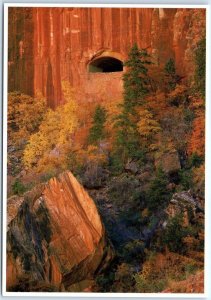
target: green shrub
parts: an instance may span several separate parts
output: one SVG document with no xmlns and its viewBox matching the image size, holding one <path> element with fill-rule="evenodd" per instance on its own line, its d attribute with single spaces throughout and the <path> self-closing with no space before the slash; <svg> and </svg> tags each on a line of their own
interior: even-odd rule
<svg viewBox="0 0 211 300">
<path fill-rule="evenodd" d="M 183 225 L 182 227 L 183 217 L 182 215 L 176 215 L 175 217 L 171 219 L 167 225 L 167 226 L 163 235 L 162 240 L 163 244 L 168 247 L 170 251 L 175 252 L 181 252 L 182 244 L 182 240 L 185 235 Z"/>
<path fill-rule="evenodd" d="M 135 288 L 136 286 L 136 291 L 140 293 L 158 293 L 164 290 L 167 285 L 167 280 L 165 279 L 161 279 L 157 278 L 157 280 L 146 279 L 142 276 L 138 274 L 137 273 L 134 277 L 136 283 Z"/>
<path fill-rule="evenodd" d="M 193 226 L 184 227 L 183 224 L 183 214 L 178 214 L 169 221 L 161 238 L 161 242 L 163 246 L 167 246 L 169 250 L 176 253 L 185 254 L 187 251 L 187 246 L 184 241 L 183 239 L 188 236 L 192 237 L 197 236 L 197 231 L 195 227 Z"/>
<path fill-rule="evenodd" d="M 19 196 L 23 194 L 27 189 L 23 183 L 22 185 L 22 182 L 18 179 L 16 179 L 16 180 L 12 186 L 12 190 L 13 194 L 18 195 L 19 195 Z"/>
<path fill-rule="evenodd" d="M 98 105 L 97 106 L 94 113 L 92 124 L 92 126 L 89 133 L 88 140 L 89 144 L 96 144 L 105 138 L 106 135 L 105 130 L 105 124 L 107 116 L 107 114 L 106 110 L 102 106 Z"/>
<path fill-rule="evenodd" d="M 190 166 L 193 167 L 199 168 L 204 162 L 204 157 L 197 154 L 198 153 L 193 153 L 190 158 L 189 161 Z"/>
<path fill-rule="evenodd" d="M 142 241 L 138 240 L 134 240 L 129 242 L 124 246 L 124 247 L 122 251 L 122 256 L 123 256 L 125 261 L 129 263 L 135 260 L 139 261 L 141 263 L 142 260 L 143 262 L 144 252 L 144 244 Z"/>
<path fill-rule="evenodd" d="M 179 176 L 179 182 L 182 187 L 182 189 L 187 190 L 189 190 L 193 185 L 193 177 L 192 170 L 190 169 L 181 169 L 178 174 Z"/>
<path fill-rule="evenodd" d="M 188 276 L 195 273 L 195 272 L 198 268 L 197 265 L 192 263 L 193 264 L 190 263 L 186 265 L 185 268 L 186 276 Z"/>
</svg>

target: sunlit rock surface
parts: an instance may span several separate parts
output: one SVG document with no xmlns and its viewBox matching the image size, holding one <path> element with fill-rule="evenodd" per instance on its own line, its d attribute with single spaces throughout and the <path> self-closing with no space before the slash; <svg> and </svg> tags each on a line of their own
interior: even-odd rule
<svg viewBox="0 0 211 300">
<path fill-rule="evenodd" d="M 36 188 L 31 193 L 26 195 L 17 212 L 13 209 L 13 219 L 10 212 L 10 221 L 8 225 L 7 246 L 7 289 L 17 291 L 49 290 L 58 291 L 67 290 L 71 289 L 71 285 L 76 284 L 84 280 L 92 279 L 94 274 L 107 266 L 113 255 L 113 251 L 106 239 L 104 228 L 94 202 L 87 193 L 70 172 L 64 172 L 58 179 L 54 178 L 50 180 L 48 184 L 42 186 L 39 190 L 39 196 Z M 9 204 L 7 210 L 11 212 Z"/>
<path fill-rule="evenodd" d="M 187 9 L 127 8 L 9 8 L 9 91 L 18 90 L 27 94 L 41 93 L 47 97 L 49 105 L 53 107 L 63 102 L 63 98 L 61 84 L 62 80 L 68 80 L 75 89 L 77 101 L 99 101 L 119 98 L 122 93 L 122 72 L 98 73 L 89 73 L 89 63 L 98 57 L 111 57 L 123 61 L 127 58 L 128 52 L 135 42 L 142 48 L 147 48 L 155 65 L 162 69 L 169 58 L 174 58 L 178 73 L 185 78 L 193 73 L 194 65 L 193 51 L 205 30 L 205 9 Z"/>
</svg>

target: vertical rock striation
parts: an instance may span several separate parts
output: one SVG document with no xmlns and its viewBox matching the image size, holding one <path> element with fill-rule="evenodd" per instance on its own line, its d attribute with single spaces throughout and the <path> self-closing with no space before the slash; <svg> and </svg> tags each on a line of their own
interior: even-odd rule
<svg viewBox="0 0 211 300">
<path fill-rule="evenodd" d="M 123 73 L 119 72 L 119 77 L 114 73 L 102 73 L 94 74 L 88 72 L 88 65 L 93 58 L 105 54 L 112 57 L 118 57 L 122 61 L 126 59 L 128 51 L 135 42 L 141 47 L 147 48 L 156 64 L 162 67 L 169 58 L 174 58 L 179 73 L 184 76 L 192 76 L 193 68 L 193 51 L 198 41 L 205 32 L 205 9 L 122 8 L 9 8 L 9 90 L 18 90 L 31 94 L 40 92 L 46 96 L 49 104 L 53 107 L 63 102 L 61 80 L 68 80 L 75 89 L 78 101 L 98 101 L 110 99 L 109 88 L 111 88 L 113 99 L 121 96 L 122 90 L 121 77 Z M 110 82 L 108 89 L 107 85 L 108 77 Z"/>
<path fill-rule="evenodd" d="M 34 57 L 35 59 L 34 50 L 34 24 L 33 13 L 31 8 L 17 8 L 9 8 L 8 17 L 8 87 L 9 91 L 19 91 L 33 96 L 34 92 L 34 74 L 35 70 Z"/>
</svg>

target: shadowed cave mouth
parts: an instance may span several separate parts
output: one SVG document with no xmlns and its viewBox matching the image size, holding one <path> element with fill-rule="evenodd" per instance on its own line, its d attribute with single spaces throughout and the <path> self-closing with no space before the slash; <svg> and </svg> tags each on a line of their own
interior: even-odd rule
<svg viewBox="0 0 211 300">
<path fill-rule="evenodd" d="M 89 64 L 89 72 L 92 73 L 103 73 L 118 72 L 122 72 L 123 70 L 123 63 L 122 61 L 112 57 L 101 57 L 97 59 L 96 59 Z"/>
</svg>

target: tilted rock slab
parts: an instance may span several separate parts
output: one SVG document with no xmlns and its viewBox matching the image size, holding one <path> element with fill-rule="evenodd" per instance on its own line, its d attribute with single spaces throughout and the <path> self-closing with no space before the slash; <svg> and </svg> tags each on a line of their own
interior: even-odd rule
<svg viewBox="0 0 211 300">
<path fill-rule="evenodd" d="M 70 172 L 64 172 L 58 179 L 54 178 L 50 180 L 48 184 L 40 186 L 23 199 L 24 200 L 12 220 L 10 214 L 10 223 L 8 224 L 7 241 L 7 290 L 14 291 L 67 291 L 71 289 L 71 285 L 87 279 L 92 279 L 95 273 L 107 266 L 113 255 L 113 250 L 106 240 L 105 231 L 96 207 L 93 201 L 84 189 Z"/>
</svg>

